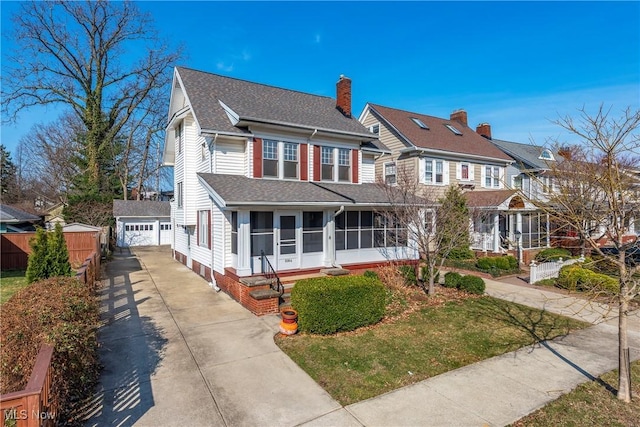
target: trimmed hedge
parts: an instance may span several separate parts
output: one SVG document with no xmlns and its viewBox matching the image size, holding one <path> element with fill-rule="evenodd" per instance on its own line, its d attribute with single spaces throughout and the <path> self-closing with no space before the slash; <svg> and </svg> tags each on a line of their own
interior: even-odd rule
<svg viewBox="0 0 640 427">
<path fill-rule="evenodd" d="M 360 327 L 376 323 L 381 320 L 385 312 L 386 291 L 383 285 L 378 279 L 362 276 L 339 276 L 304 279 L 297 282 L 291 293 L 291 304 L 298 312 L 298 327 L 300 331 L 318 334 L 331 334 L 342 331 L 351 331 Z"/>
<path fill-rule="evenodd" d="M 92 289 L 74 278 L 64 277 L 58 277 L 36 282 L 19 291 L 2 305 L 2 322 L 0 326 L 2 345 L 0 349 L 0 393 L 19 391 L 25 387 L 31 374 L 39 348 L 44 342 L 54 347 L 53 360 L 52 397 L 61 411 L 59 420 L 65 420 L 72 408 L 72 403 L 90 394 L 99 376 L 98 347 L 96 332 L 99 324 L 99 306 Z"/>
<path fill-rule="evenodd" d="M 618 279 L 602 274 L 600 274 L 579 265 L 573 264 L 561 268 L 556 282 L 559 287 L 570 290 L 589 292 L 604 292 L 610 294 L 616 294 L 619 290 L 619 284 Z"/>
<path fill-rule="evenodd" d="M 548 248 L 543 250 L 536 254 L 535 260 L 539 262 L 543 262 L 558 261 L 561 257 L 564 261 L 572 257 L 571 253 L 569 250 L 562 248 Z"/>
<path fill-rule="evenodd" d="M 448 288 L 458 288 L 459 286 L 460 281 L 462 277 L 459 273 L 455 272 L 447 272 L 444 276 L 444 286 Z"/>
<path fill-rule="evenodd" d="M 480 277 L 471 275 L 466 275 L 461 277 L 458 286 L 459 289 L 474 294 L 482 295 L 485 290 L 485 284 L 484 280 Z"/>
<path fill-rule="evenodd" d="M 518 262 L 516 258 L 510 255 L 509 256 L 491 257 L 482 257 L 477 259 L 476 265 L 480 270 L 489 272 L 497 270 L 501 270 L 505 271 L 516 270 L 519 268 Z"/>
</svg>

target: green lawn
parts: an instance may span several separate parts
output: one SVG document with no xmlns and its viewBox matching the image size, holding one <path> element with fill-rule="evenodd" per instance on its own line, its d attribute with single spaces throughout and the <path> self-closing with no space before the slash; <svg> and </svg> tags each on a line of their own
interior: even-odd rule
<svg viewBox="0 0 640 427">
<path fill-rule="evenodd" d="M 12 295 L 21 289 L 27 286 L 24 270 L 11 270 L 7 271 L 0 271 L 0 304 L 4 304 Z"/>
<path fill-rule="evenodd" d="M 582 384 L 574 390 L 535 412 L 525 417 L 513 424 L 514 427 L 580 426 L 619 426 L 623 427 L 640 425 L 640 360 L 632 363 L 632 380 L 633 400 L 631 404 L 627 404 L 618 400 L 615 395 L 615 389 L 617 385 L 617 371 L 613 371 L 604 375 L 598 380 Z"/>
<path fill-rule="evenodd" d="M 434 376 L 485 359 L 508 352 L 544 339 L 550 339 L 588 325 L 581 322 L 485 296 L 464 298 L 457 297 L 438 306 L 429 306 L 428 298 L 417 310 L 393 320 L 352 332 L 328 336 L 301 334 L 287 337 L 278 336 L 275 341 L 293 360 L 343 405 L 354 403 Z"/>
</svg>

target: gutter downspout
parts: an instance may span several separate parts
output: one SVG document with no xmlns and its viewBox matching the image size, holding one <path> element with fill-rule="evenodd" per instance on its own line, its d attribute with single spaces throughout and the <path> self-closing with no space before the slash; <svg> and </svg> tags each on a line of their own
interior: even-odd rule
<svg viewBox="0 0 640 427">
<path fill-rule="evenodd" d="M 211 236 L 212 247 L 211 250 L 211 280 L 209 284 L 212 289 L 216 292 L 220 292 L 221 289 L 217 285 L 214 273 L 214 263 L 213 236 Z M 210 145 L 210 173 L 213 173 L 213 167 L 215 147 L 216 141 L 219 133 L 215 133 L 212 141 Z M 213 226 L 213 218 L 211 218 L 211 230 L 207 231 L 212 234 Z M 211 201 L 211 206 L 210 215 L 214 214 L 213 213 L 213 201 Z"/>
<path fill-rule="evenodd" d="M 334 268 L 342 268 L 342 266 L 341 265 L 336 263 L 336 256 L 335 235 L 335 218 L 344 212 L 345 208 L 343 204 L 333 215 L 332 228 L 333 242 L 334 242 L 332 258 L 331 263 Z"/>
</svg>

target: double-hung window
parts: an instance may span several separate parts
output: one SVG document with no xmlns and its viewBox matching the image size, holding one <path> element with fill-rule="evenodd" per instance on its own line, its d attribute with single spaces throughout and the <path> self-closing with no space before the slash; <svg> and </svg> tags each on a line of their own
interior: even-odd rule
<svg viewBox="0 0 640 427">
<path fill-rule="evenodd" d="M 283 165 L 283 174 L 284 178 L 291 178 L 295 179 L 299 177 L 298 164 L 298 144 L 288 142 L 284 142 L 283 145 L 284 154 Z"/>
<path fill-rule="evenodd" d="M 209 226 L 210 210 L 202 210 L 198 212 L 198 245 L 202 247 L 209 247 L 210 238 L 209 235 L 210 229 L 209 231 Z"/>
<path fill-rule="evenodd" d="M 397 170 L 396 164 L 395 162 L 391 162 L 389 163 L 385 163 L 384 168 L 384 170 L 385 184 L 390 185 L 396 184 L 397 182 L 397 176 L 396 178 Z"/>
<path fill-rule="evenodd" d="M 424 183 L 429 184 L 441 185 L 445 184 L 449 177 L 445 175 L 449 173 L 445 168 L 445 161 L 437 159 L 423 159 L 424 163 Z"/>
<path fill-rule="evenodd" d="M 333 181 L 334 179 L 334 149 L 331 147 L 322 147 L 321 154 L 321 179 Z"/>
<path fill-rule="evenodd" d="M 487 188 L 500 188 L 501 168 L 497 166 L 488 166 L 488 165 L 484 167 L 485 176 L 484 179 L 484 186 Z"/>
<path fill-rule="evenodd" d="M 461 181 L 474 181 L 474 165 L 468 162 L 460 162 L 458 164 L 456 173 L 457 175 L 457 179 Z"/>
<path fill-rule="evenodd" d="M 350 166 L 350 149 L 344 149 L 340 148 L 338 151 L 338 181 L 344 181 L 349 182 L 351 181 Z"/>
<path fill-rule="evenodd" d="M 268 177 L 279 177 L 278 158 L 278 141 L 265 139 L 263 142 L 263 176 Z"/>
</svg>

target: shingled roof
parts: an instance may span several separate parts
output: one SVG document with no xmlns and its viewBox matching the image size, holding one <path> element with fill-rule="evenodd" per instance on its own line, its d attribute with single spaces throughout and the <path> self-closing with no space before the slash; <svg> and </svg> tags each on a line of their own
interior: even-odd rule
<svg viewBox="0 0 640 427">
<path fill-rule="evenodd" d="M 309 206 L 318 205 L 322 206 L 361 205 L 377 205 L 382 206 L 390 204 L 388 195 L 381 186 L 373 183 L 355 184 L 345 184 L 318 182 L 255 179 L 237 175 L 198 173 L 199 179 L 218 201 L 228 207 L 247 205 L 288 205 Z"/>
<path fill-rule="evenodd" d="M 336 109 L 336 102 L 333 98 L 305 93 L 247 81 L 177 66 L 176 71 L 185 91 L 196 119 L 203 130 L 236 133 L 247 133 L 246 129 L 241 126 L 234 126 L 220 102 L 224 103 L 229 108 L 238 116 L 241 122 L 256 122 L 287 125 L 315 130 L 354 135 L 373 140 L 376 137 L 354 118 L 348 118 Z"/>
<path fill-rule="evenodd" d="M 512 157 L 517 163 L 521 163 L 528 167 L 543 170 L 548 170 L 549 166 L 546 160 L 540 158 L 544 150 L 548 149 L 537 145 L 512 142 L 494 139 L 490 141 L 492 143 L 504 152 Z M 555 160 L 562 160 L 561 156 L 556 152 L 549 150 L 554 157 Z"/>
<path fill-rule="evenodd" d="M 169 217 L 171 213 L 170 203 L 165 201 L 150 201 L 146 200 L 142 201 L 134 200 L 113 200 L 113 217 Z"/>
<path fill-rule="evenodd" d="M 43 220 L 41 217 L 29 213 L 5 204 L 0 204 L 0 222 L 7 223 L 12 223 L 35 222 Z"/>
<path fill-rule="evenodd" d="M 369 103 L 368 105 L 372 114 L 382 121 L 386 122 L 396 133 L 398 137 L 406 143 L 419 148 L 434 150 L 456 154 L 464 154 L 506 161 L 513 161 L 510 157 L 472 129 L 456 121 L 382 106 Z M 415 123 L 412 118 L 420 119 L 429 129 L 422 128 Z M 460 132 L 459 136 L 445 125 L 451 125 Z"/>
</svg>

